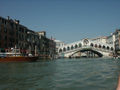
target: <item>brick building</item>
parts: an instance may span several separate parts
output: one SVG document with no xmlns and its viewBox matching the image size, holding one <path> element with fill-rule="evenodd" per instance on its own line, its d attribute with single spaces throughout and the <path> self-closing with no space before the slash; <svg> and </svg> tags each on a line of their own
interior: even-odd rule
<svg viewBox="0 0 120 90">
<path fill-rule="evenodd" d="M 10 17 L 7 18 L 9 19 L 7 19 L 0 17 L 0 48 L 10 48 L 15 47 L 15 44 L 18 43 L 18 38 L 16 38 L 18 34 L 17 32 L 18 30 L 18 23 L 16 23 L 12 20 L 8 18 Z"/>
<path fill-rule="evenodd" d="M 16 48 L 20 49 L 21 53 L 24 54 L 30 53 L 34 55 L 34 54 L 48 56 L 52 56 L 52 58 L 55 53 L 55 47 L 56 49 L 55 43 L 54 41 L 46 37 L 46 33 L 45 31 L 37 32 L 34 31 L 29 29 L 26 27 L 22 25 L 21 25 L 19 20 L 14 20 L 10 19 L 9 15 L 7 19 L 6 19 L 2 17 L 0 17 L 0 51 L 2 50 L 14 48 L 16 47 Z"/>
</svg>

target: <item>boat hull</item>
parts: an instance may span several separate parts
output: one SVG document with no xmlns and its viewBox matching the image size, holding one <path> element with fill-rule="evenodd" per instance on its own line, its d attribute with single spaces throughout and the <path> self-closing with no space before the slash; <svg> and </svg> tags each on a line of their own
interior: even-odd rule
<svg viewBox="0 0 120 90">
<path fill-rule="evenodd" d="M 0 62 L 15 62 L 28 61 L 35 61 L 39 58 L 37 57 L 2 57 L 1 59 L 0 57 Z"/>
</svg>

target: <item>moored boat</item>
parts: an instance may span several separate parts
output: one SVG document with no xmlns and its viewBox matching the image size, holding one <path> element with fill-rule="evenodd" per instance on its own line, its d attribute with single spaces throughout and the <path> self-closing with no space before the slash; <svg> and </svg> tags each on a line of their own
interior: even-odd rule
<svg viewBox="0 0 120 90">
<path fill-rule="evenodd" d="M 21 54 L 19 49 L 15 49 L 17 50 L 12 50 L 11 52 L 7 51 L 7 52 L 0 53 L 0 62 L 15 62 L 13 61 L 17 62 L 18 60 L 18 62 L 23 61 L 36 61 L 38 58 L 38 56 L 33 56 L 32 54 L 24 55 Z"/>
<path fill-rule="evenodd" d="M 16 61 L 14 62 L 20 61 L 18 62 L 23 61 L 35 61 L 39 58 L 36 56 L 31 56 L 33 57 L 25 56 L 14 56 L 12 57 L 0 57 L 0 62 L 13 62 Z"/>
</svg>

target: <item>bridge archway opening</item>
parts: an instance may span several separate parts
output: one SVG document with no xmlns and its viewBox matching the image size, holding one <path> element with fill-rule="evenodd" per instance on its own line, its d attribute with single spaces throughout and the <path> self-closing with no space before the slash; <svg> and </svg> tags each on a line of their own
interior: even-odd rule
<svg viewBox="0 0 120 90">
<path fill-rule="evenodd" d="M 101 45 L 99 45 L 99 48 L 101 48 Z"/>
<path fill-rule="evenodd" d="M 93 47 L 95 45 L 92 43 L 89 45 Z"/>
<path fill-rule="evenodd" d="M 64 46 L 63 51 L 66 51 L 66 48 Z"/>
<path fill-rule="evenodd" d="M 71 49 L 72 51 L 74 48 L 72 44 Z"/>
<path fill-rule="evenodd" d="M 79 43 L 79 47 L 82 47 L 82 45 L 83 44 Z"/>
<path fill-rule="evenodd" d="M 103 49 L 105 49 L 106 48 L 103 44 Z"/>
<path fill-rule="evenodd" d="M 78 45 L 76 43 L 75 48 L 78 48 Z"/>
<path fill-rule="evenodd" d="M 113 51 L 113 47 L 111 47 L 112 52 Z"/>
<path fill-rule="evenodd" d="M 96 43 L 95 46 L 96 49 L 98 47 Z"/>
<path fill-rule="evenodd" d="M 67 50 L 70 50 L 70 47 L 68 45 Z"/>
<path fill-rule="evenodd" d="M 59 49 L 59 53 L 63 52 L 62 51 L 62 49 Z"/>
<path fill-rule="evenodd" d="M 110 49 L 108 45 L 107 48 L 108 51 Z"/>
<path fill-rule="evenodd" d="M 103 55 L 103 54 L 97 51 L 90 49 L 83 49 L 81 50 L 80 50 L 76 52 L 69 56 L 69 57 L 73 57 L 76 53 L 80 52 L 81 53 L 86 53 L 88 55 L 85 57 L 102 57 Z M 80 55 L 80 57 L 81 57 L 81 56 Z"/>
</svg>

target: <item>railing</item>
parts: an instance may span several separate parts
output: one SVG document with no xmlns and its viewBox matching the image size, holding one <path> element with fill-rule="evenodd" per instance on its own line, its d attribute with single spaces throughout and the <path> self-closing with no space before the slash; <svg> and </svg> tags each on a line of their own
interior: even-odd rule
<svg viewBox="0 0 120 90">
<path fill-rule="evenodd" d="M 109 50 L 101 48 L 99 48 L 95 47 L 97 48 L 87 45 L 84 46 L 76 48 L 71 49 L 73 50 L 68 50 L 60 52 L 61 53 L 67 53 L 72 52 L 83 49 L 93 49 L 97 51 L 106 52 L 113 52 L 113 50 L 110 50 L 109 48 Z"/>
</svg>

